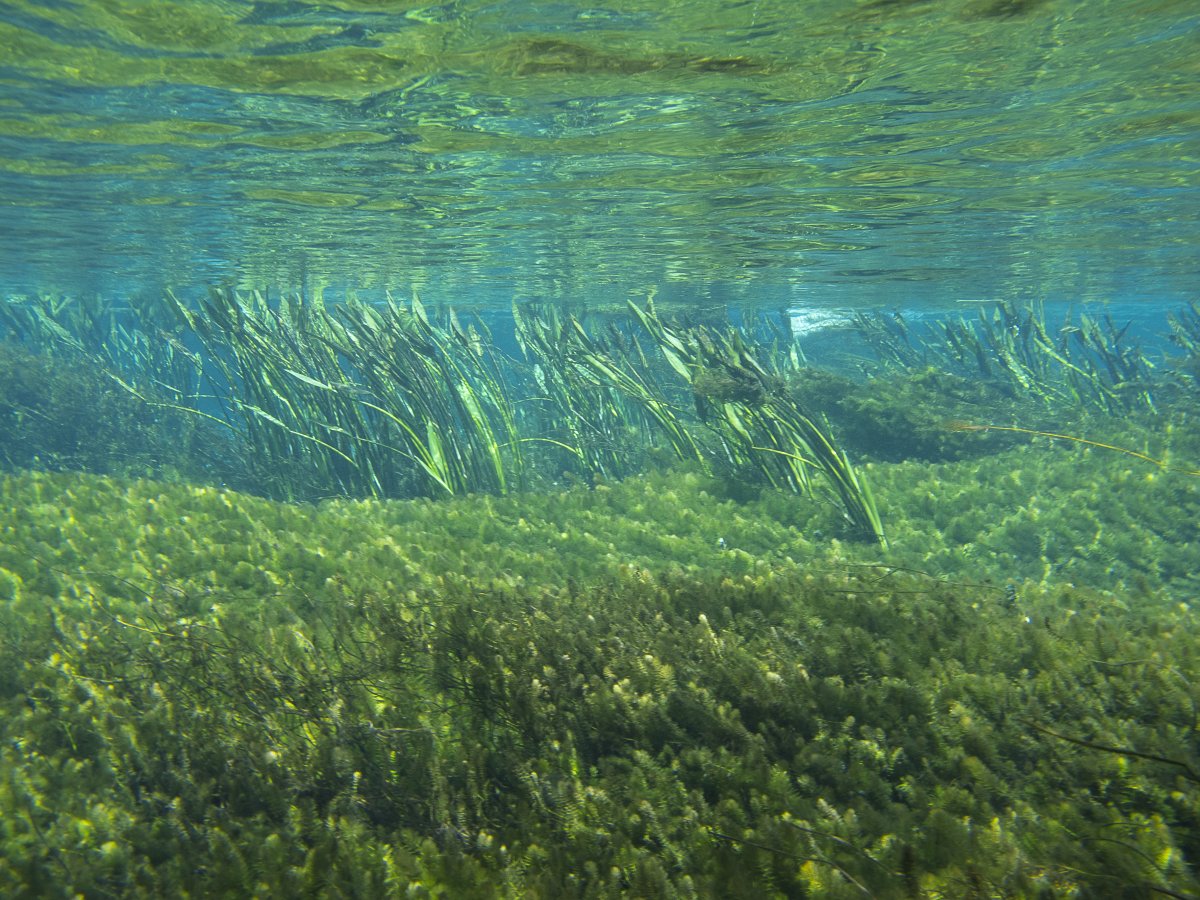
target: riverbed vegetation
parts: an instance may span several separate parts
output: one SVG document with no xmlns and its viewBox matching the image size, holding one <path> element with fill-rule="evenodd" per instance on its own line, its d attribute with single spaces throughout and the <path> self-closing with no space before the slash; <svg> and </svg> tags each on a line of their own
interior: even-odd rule
<svg viewBox="0 0 1200 900">
<path fill-rule="evenodd" d="M 121 429 L 144 450 L 126 458 L 106 437 L 90 457 L 9 456 L 0 485 L 0 892 L 7 896 L 820 897 L 1193 897 L 1200 889 L 1200 770 L 1196 572 L 1200 570 L 1200 441 L 1187 367 L 1111 393 L 1129 405 L 1082 410 L 952 371 L 933 375 L 924 358 L 878 382 L 843 371 L 820 377 L 785 346 L 712 323 L 679 323 L 644 305 L 611 327 L 541 315 L 514 350 L 531 368 L 559 349 L 570 360 L 521 381 L 493 367 L 484 327 L 409 309 L 338 314 L 393 316 L 431 380 L 461 377 L 474 391 L 419 400 L 449 423 L 441 449 L 476 447 L 473 463 L 440 461 L 412 396 L 349 362 L 350 332 L 330 331 L 328 369 L 266 331 L 259 352 L 279 355 L 251 396 L 232 350 L 165 330 L 153 376 L 80 340 L 8 345 L 11 361 L 82 353 L 91 368 L 10 366 L 6 379 L 35 373 L 29 393 L 3 395 L 9 433 L 67 440 L 44 419 L 17 416 L 77 379 L 122 412 Z M 840 464 L 813 451 L 819 432 L 869 489 L 886 544 L 854 522 L 836 486 Z M 891 442 L 873 452 L 861 423 L 874 407 Z M 608 442 L 626 442 L 644 471 L 623 471 Z M 363 422 L 389 433 L 388 448 L 361 445 Z M 772 437 L 804 464 L 773 469 Z M 270 478 L 261 468 L 269 445 L 289 462 Z M 368 461 L 404 460 L 393 483 Z M 298 414 L 303 402 L 320 409 L 325 429 Z M 804 393 L 818 376 L 839 389 Z M 71 447 L 88 449 L 76 422 Z"/>
</svg>

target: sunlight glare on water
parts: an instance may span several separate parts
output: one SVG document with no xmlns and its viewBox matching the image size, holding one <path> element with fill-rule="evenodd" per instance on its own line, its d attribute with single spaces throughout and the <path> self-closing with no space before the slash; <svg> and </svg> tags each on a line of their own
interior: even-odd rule
<svg viewBox="0 0 1200 900">
<path fill-rule="evenodd" d="M 689 302 L 945 305 L 996 297 L 1174 302 L 1193 298 L 1197 281 L 1200 16 L 1193 2 L 990 0 L 845 2 L 622 0 L 606 4 L 461 1 L 429 6 L 349 0 L 332 3 L 17 0 L 0 6 L 0 246 L 0 271 L 6 292 L 124 293 L 220 284 L 329 292 L 419 289 L 434 301 L 506 305 L 511 298 L 554 298 L 601 306 L 659 287 L 661 297 Z"/>
</svg>

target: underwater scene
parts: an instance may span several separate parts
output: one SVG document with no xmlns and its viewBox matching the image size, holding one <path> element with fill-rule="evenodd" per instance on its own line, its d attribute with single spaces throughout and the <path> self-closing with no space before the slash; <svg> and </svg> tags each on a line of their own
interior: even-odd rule
<svg viewBox="0 0 1200 900">
<path fill-rule="evenodd" d="M 7 898 L 970 898 L 1200 898 L 1200 8 L 1181 0 L 615 0 L 604 5 L 463 0 L 428 6 L 382 0 L 17 0 L 0 4 L 0 896 Z"/>
</svg>

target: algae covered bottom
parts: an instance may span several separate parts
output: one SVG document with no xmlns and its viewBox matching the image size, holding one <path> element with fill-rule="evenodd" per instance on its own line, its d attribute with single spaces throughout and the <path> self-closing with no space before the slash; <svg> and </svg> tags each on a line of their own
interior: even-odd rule
<svg viewBox="0 0 1200 900">
<path fill-rule="evenodd" d="M 770 318 L 694 323 L 639 303 L 615 318 L 516 308 L 507 338 L 497 325 L 420 304 L 340 307 L 217 290 L 198 308 L 168 297 L 128 309 L 45 298 L 7 301 L 0 370 L 4 431 L 0 574 L 3 806 L 0 886 L 13 895 L 507 896 L 962 897 L 1186 896 L 1197 889 L 1196 590 L 1200 432 L 1194 404 L 1200 317 L 1191 305 L 1159 322 L 1170 342 L 1145 343 L 1109 316 L 1052 320 L 1043 308 L 1005 304 L 933 323 L 862 313 L 830 343 L 797 338 Z"/>
<path fill-rule="evenodd" d="M 461 896 L 987 897 L 1186 896 L 1195 889 L 1200 779 L 1196 755 L 1196 612 L 1177 599 L 1194 589 L 1196 546 L 1168 529 L 1197 515 L 1196 479 L 1089 447 L 1061 442 L 1019 446 L 951 463 L 875 463 L 868 468 L 891 532 L 889 549 L 826 539 L 839 520 L 832 505 L 771 491 L 749 499 L 725 479 L 678 471 L 560 493 L 407 501 L 328 501 L 316 506 L 283 504 L 219 489 L 80 474 L 14 473 L 3 478 L 4 538 L 0 558 L 5 814 L 0 882 L 11 895 Z M 1193 426 L 1174 437 L 1185 450 L 1200 441 Z"/>
</svg>

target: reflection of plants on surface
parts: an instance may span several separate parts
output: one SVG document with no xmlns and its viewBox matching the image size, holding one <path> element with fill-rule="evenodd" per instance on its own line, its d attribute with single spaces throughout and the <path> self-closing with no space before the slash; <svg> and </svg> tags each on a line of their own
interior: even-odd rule
<svg viewBox="0 0 1200 900">
<path fill-rule="evenodd" d="M 1190 550 L 1120 517 L 1160 505 L 1168 487 L 1115 477 L 1117 456 L 1044 453 L 1030 470 L 1029 502 L 997 476 L 1031 454 L 1022 447 L 992 461 L 940 467 L 936 479 L 948 494 L 972 493 L 996 556 L 946 557 L 938 579 L 915 570 L 927 539 L 921 520 L 896 517 L 887 565 L 865 544 L 822 550 L 772 516 L 781 494 L 741 507 L 713 498 L 714 478 L 662 475 L 562 495 L 289 506 L 210 489 L 33 472 L 0 480 L 6 517 L 0 569 L 0 894 L 164 895 L 221 893 L 551 897 L 690 896 L 1092 896 L 1194 894 L 1200 841 L 1194 613 L 1151 586 L 1136 602 L 1023 579 L 1040 564 L 1007 553 L 996 511 L 1044 498 L 1043 527 L 1076 540 L 1073 516 L 1109 541 L 1105 566 L 1186 574 Z M 908 465 L 877 469 L 899 508 L 913 507 L 928 487 Z M 1096 478 L 1110 484 L 1109 498 L 1075 493 Z M 827 507 L 789 496 L 788 505 L 826 516 Z M 713 548 L 714 533 L 729 535 L 731 550 Z"/>
</svg>

